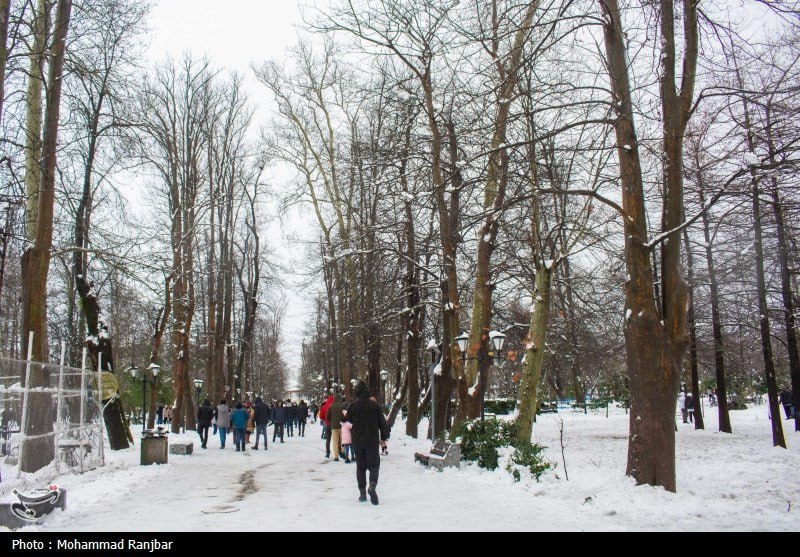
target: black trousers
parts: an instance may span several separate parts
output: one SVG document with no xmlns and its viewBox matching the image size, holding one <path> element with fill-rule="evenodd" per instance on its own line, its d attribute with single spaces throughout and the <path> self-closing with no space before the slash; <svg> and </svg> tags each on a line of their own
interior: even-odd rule
<svg viewBox="0 0 800 557">
<path fill-rule="evenodd" d="M 285 441 L 284 440 L 284 423 L 275 423 L 273 431 L 273 444 L 277 438 L 275 437 L 279 437 L 281 442 Z"/>
<path fill-rule="evenodd" d="M 206 447 L 208 439 L 209 431 L 210 426 L 206 425 L 202 425 L 198 427 L 198 433 L 200 437 L 202 447 Z"/>
<path fill-rule="evenodd" d="M 305 419 L 300 419 L 298 423 L 298 435 L 300 436 L 304 436 L 306 421 L 305 423 Z"/>
<path fill-rule="evenodd" d="M 360 490 L 366 488 L 367 484 L 367 471 L 369 471 L 369 484 L 377 484 L 379 476 L 380 461 L 379 448 L 377 445 L 373 447 L 365 447 L 355 446 L 354 450 L 357 465 L 356 470 L 357 484 Z"/>
</svg>

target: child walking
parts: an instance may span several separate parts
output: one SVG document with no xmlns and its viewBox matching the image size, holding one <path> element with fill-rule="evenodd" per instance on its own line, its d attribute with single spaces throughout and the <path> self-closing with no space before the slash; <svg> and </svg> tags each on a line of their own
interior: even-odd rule
<svg viewBox="0 0 800 557">
<path fill-rule="evenodd" d="M 352 425 L 347 418 L 347 411 L 343 409 L 343 416 L 341 422 L 341 440 L 345 457 L 345 462 L 348 463 L 355 459 L 355 453 L 352 447 Z"/>
</svg>

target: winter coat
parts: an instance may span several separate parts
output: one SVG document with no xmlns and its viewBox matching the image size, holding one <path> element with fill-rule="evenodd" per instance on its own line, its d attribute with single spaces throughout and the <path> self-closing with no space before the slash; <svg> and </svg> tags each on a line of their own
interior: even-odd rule
<svg viewBox="0 0 800 557">
<path fill-rule="evenodd" d="M 305 403 L 302 403 L 297 406 L 297 416 L 299 420 L 304 421 L 308 418 L 309 414 L 308 407 Z"/>
<path fill-rule="evenodd" d="M 230 427 L 230 409 L 227 404 L 219 404 L 216 409 L 215 416 L 216 420 L 216 424 L 218 428 L 226 428 L 226 429 Z"/>
<path fill-rule="evenodd" d="M 328 420 L 330 424 L 331 429 L 340 429 L 341 427 L 342 411 L 345 407 L 343 402 L 340 400 L 336 400 L 338 401 L 333 402 L 328 411 Z"/>
<path fill-rule="evenodd" d="M 291 422 L 295 421 L 296 414 L 295 409 L 296 411 L 296 407 L 291 405 L 286 405 L 285 407 L 284 405 L 285 415 L 285 422 Z"/>
<path fill-rule="evenodd" d="M 286 415 L 285 408 L 281 406 L 276 406 L 272 411 L 271 418 L 274 423 L 280 424 L 284 424 L 286 420 Z"/>
<path fill-rule="evenodd" d="M 252 407 L 245 407 L 244 409 L 248 416 L 246 427 L 248 432 L 253 432 L 255 429 L 254 417 L 255 413 L 254 409 Z"/>
<path fill-rule="evenodd" d="M 341 422 L 341 442 L 343 445 L 352 444 L 352 425 L 349 421 Z"/>
<path fill-rule="evenodd" d="M 230 419 L 233 429 L 243 429 L 246 427 L 248 419 L 248 414 L 246 408 L 236 408 L 231 412 Z"/>
<path fill-rule="evenodd" d="M 268 405 L 262 401 L 258 401 L 255 405 L 254 410 L 254 421 L 256 425 L 268 425 L 271 415 L 271 411 Z"/>
<path fill-rule="evenodd" d="M 319 414 L 319 418 L 324 421 L 326 425 L 329 425 L 328 411 L 334 399 L 333 395 L 330 395 L 323 404 L 320 410 Z"/>
<path fill-rule="evenodd" d="M 197 413 L 198 426 L 210 426 L 212 420 L 214 416 L 214 410 L 210 404 L 204 404 L 199 407 Z"/>
<path fill-rule="evenodd" d="M 783 405 L 791 405 L 793 396 L 792 397 L 792 392 L 787 389 L 785 389 L 780 392 L 780 403 Z"/>
<path fill-rule="evenodd" d="M 678 403 L 679 409 L 684 410 L 686 409 L 686 394 L 682 391 L 680 391 L 678 397 Z"/>
<path fill-rule="evenodd" d="M 691 413 L 694 412 L 694 403 L 693 396 L 691 393 L 687 393 L 685 399 L 685 404 L 687 411 Z"/>
<path fill-rule="evenodd" d="M 380 441 L 389 440 L 390 431 L 385 418 L 377 402 L 369 399 L 369 390 L 364 383 L 360 382 L 356 388 L 356 394 L 359 399 L 349 405 L 347 416 L 348 420 L 352 425 L 352 444 L 357 448 L 374 448 L 378 446 Z"/>
</svg>

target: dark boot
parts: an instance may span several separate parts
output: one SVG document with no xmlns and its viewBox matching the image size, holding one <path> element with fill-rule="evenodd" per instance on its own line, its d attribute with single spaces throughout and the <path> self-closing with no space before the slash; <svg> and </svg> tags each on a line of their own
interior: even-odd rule
<svg viewBox="0 0 800 557">
<path fill-rule="evenodd" d="M 370 483 L 369 486 L 368 491 L 370 498 L 370 502 L 374 505 L 378 505 L 379 503 L 378 497 L 376 491 L 376 483 Z"/>
<path fill-rule="evenodd" d="M 366 502 L 367 498 L 366 488 L 359 488 L 360 495 L 359 496 L 359 502 Z"/>
</svg>

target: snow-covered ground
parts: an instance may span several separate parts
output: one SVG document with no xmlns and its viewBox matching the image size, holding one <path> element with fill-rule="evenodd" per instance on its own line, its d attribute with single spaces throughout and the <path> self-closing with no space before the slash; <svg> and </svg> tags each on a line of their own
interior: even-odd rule
<svg viewBox="0 0 800 557">
<path fill-rule="evenodd" d="M 67 511 L 57 511 L 42 524 L 22 531 L 164 532 L 177 531 L 626 531 L 800 531 L 800 435 L 792 430 L 793 423 L 783 420 L 790 449 L 773 448 L 766 405 L 731 413 L 734 434 L 717 433 L 715 413 L 706 414 L 708 429 L 700 432 L 681 422 L 676 438 L 678 493 L 636 484 L 625 475 L 628 416 L 620 409 L 582 413 L 571 411 L 539 416 L 534 439 L 547 447 L 546 456 L 555 466 L 537 482 L 529 478 L 517 483 L 504 471 L 489 472 L 463 462 L 461 468 L 435 472 L 413 462 L 414 451 L 427 451 L 430 442 L 405 437 L 403 424 L 398 422 L 393 429 L 388 456 L 382 457 L 379 487 L 380 506 L 356 502 L 355 465 L 325 459 L 319 424 L 308 424 L 306 436 L 287 438 L 284 444 L 269 444 L 269 450 L 234 452 L 232 441 L 221 451 L 216 436 L 203 451 L 196 442 L 194 455 L 169 455 L 169 465 L 139 466 L 139 448 L 106 453 L 107 466 L 81 475 L 63 475 L 54 481 L 68 490 Z M 562 423 L 565 467 L 559 441 Z M 170 438 L 196 440 L 193 433 Z"/>
</svg>

